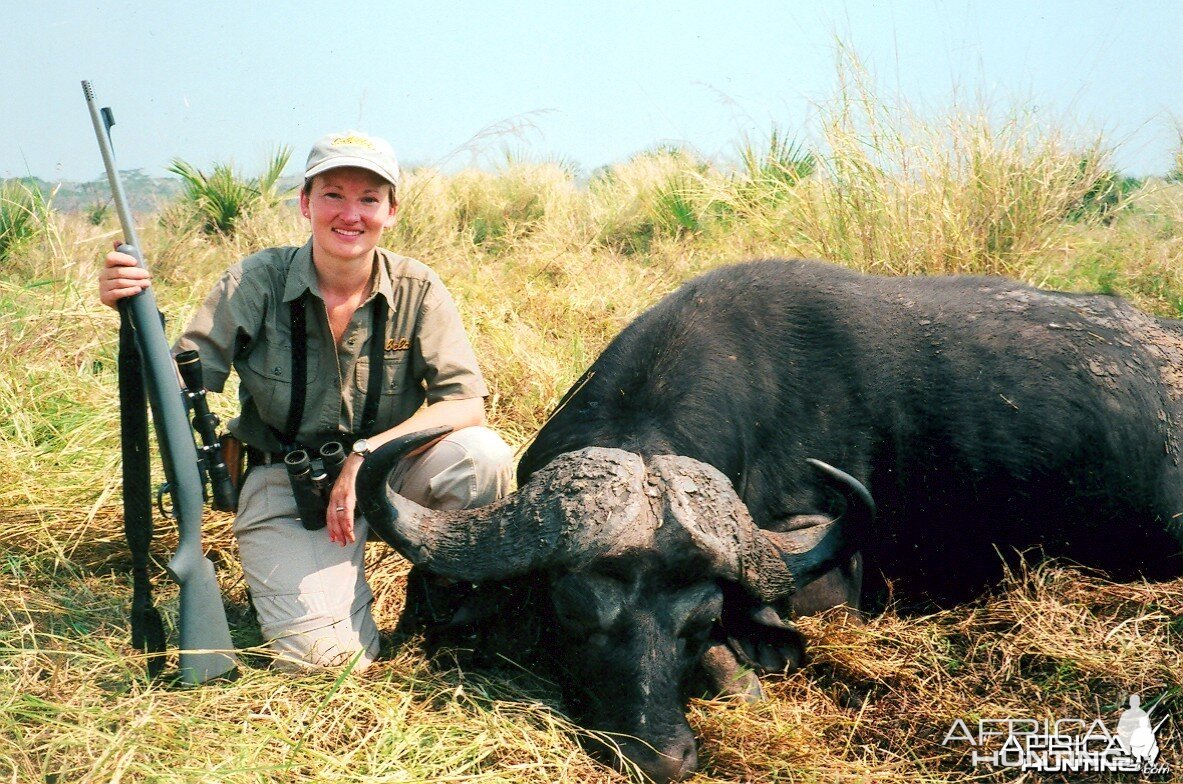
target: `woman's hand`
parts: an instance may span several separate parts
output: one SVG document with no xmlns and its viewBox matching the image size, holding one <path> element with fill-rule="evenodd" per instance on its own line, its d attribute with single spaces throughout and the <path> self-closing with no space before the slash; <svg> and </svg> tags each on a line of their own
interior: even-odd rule
<svg viewBox="0 0 1183 784">
<path fill-rule="evenodd" d="M 105 258 L 104 266 L 99 273 L 99 289 L 100 299 L 104 305 L 114 308 L 121 299 L 135 295 L 150 285 L 150 275 L 147 270 L 139 266 L 136 260 L 128 254 L 112 251 Z"/>
<path fill-rule="evenodd" d="M 485 424 L 483 398 L 440 401 L 428 406 L 400 424 L 386 431 L 365 437 L 371 450 L 376 451 L 391 440 L 400 436 L 445 425 L 457 430 L 465 427 Z M 345 460 L 338 478 L 331 491 L 326 510 L 326 519 L 330 540 L 344 545 L 354 542 L 354 516 L 356 512 L 356 478 L 364 458 L 352 452 Z M 426 444 L 407 455 L 404 459 L 422 454 L 441 440 L 443 436 L 436 441 Z"/>
<path fill-rule="evenodd" d="M 356 505 L 355 481 L 363 460 L 360 455 L 350 454 L 342 465 L 340 473 L 330 493 L 326 511 L 326 519 L 330 540 L 343 546 L 355 542 L 354 529 L 354 516 Z"/>
</svg>

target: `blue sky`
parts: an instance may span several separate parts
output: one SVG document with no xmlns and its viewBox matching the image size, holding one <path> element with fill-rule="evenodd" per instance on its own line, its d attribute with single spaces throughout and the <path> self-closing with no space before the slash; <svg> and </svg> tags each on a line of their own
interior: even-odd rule
<svg viewBox="0 0 1183 784">
<path fill-rule="evenodd" d="M 1040 120 L 1086 137 L 1100 132 L 1115 149 L 1114 164 L 1133 175 L 1167 172 L 1183 120 L 1183 4 L 1177 0 L 1042 2 L 905 0 L 901 2 L 705 2 L 355 2 L 339 3 L 271 2 L 137 3 L 0 0 L 6 31 L 0 53 L 0 177 L 31 174 L 50 180 L 90 180 L 103 173 L 79 84 L 91 79 L 101 103 L 115 109 L 118 165 L 161 176 L 174 156 L 202 166 L 228 159 L 255 173 L 275 146 L 288 143 L 296 150 L 288 173 L 298 173 L 312 141 L 327 132 L 356 127 L 389 138 L 405 163 L 462 165 L 496 160 L 505 146 L 530 157 L 564 157 L 589 170 L 661 143 L 689 144 L 708 156 L 727 157 L 744 135 L 763 137 L 774 124 L 805 141 L 815 132 L 818 110 L 835 92 L 836 40 L 853 49 L 872 74 L 882 97 L 938 114 L 957 96 L 964 106 L 983 96 L 994 108 L 1032 107 Z"/>
</svg>

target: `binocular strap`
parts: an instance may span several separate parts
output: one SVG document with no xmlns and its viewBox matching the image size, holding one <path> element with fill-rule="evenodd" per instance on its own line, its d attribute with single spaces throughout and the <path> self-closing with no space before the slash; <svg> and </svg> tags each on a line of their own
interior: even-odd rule
<svg viewBox="0 0 1183 784">
<path fill-rule="evenodd" d="M 305 298 L 302 294 L 290 303 L 290 329 L 292 352 L 292 364 L 291 395 L 288 414 L 283 433 L 279 433 L 272 428 L 273 432 L 278 436 L 285 449 L 289 448 L 295 443 L 303 415 L 307 385 L 307 335 L 305 305 Z"/>
<path fill-rule="evenodd" d="M 369 374 L 361 424 L 357 432 L 362 437 L 373 435 L 381 396 L 382 383 L 384 378 L 383 367 L 385 352 L 387 314 L 386 299 L 380 295 L 374 298 L 369 358 Z"/>
<path fill-rule="evenodd" d="M 304 411 L 307 386 L 307 329 L 305 296 L 301 296 L 290 302 L 290 330 L 292 351 L 291 364 L 292 369 L 291 394 L 288 412 L 283 432 L 269 425 L 273 435 L 278 439 L 285 451 L 289 451 L 295 447 Z M 385 354 L 385 335 L 388 318 L 386 300 L 381 296 L 375 296 L 373 304 L 369 357 L 369 375 L 360 426 L 353 435 L 360 437 L 372 435 L 376 424 L 384 375 L 382 371 Z M 342 388 L 342 395 L 347 394 Z"/>
</svg>

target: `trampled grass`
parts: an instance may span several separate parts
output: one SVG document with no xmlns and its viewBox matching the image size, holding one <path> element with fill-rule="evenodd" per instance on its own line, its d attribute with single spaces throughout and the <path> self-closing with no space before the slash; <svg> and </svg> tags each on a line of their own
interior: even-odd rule
<svg viewBox="0 0 1183 784">
<path fill-rule="evenodd" d="M 630 319 L 688 277 L 720 264 L 760 256 L 803 254 L 886 274 L 1005 273 L 1043 286 L 1119 293 L 1161 316 L 1183 315 L 1183 185 L 1165 180 L 1145 182 L 1105 214 L 1081 207 L 1106 169 L 1100 143 L 1073 144 L 1021 113 L 999 124 L 973 112 L 926 121 L 877 102 L 860 80 L 851 79 L 827 110 L 822 145 L 807 150 L 778 135 L 742 147 L 736 165 L 704 160 L 691 150 L 652 150 L 581 179 L 566 165 L 509 160 L 494 171 L 411 171 L 403 188 L 402 216 L 386 244 L 435 267 L 456 297 L 490 383 L 489 420 L 517 447 L 527 443 L 566 388 Z M 294 677 L 265 668 L 226 516 L 210 514 L 205 533 L 246 667 L 239 681 L 189 690 L 144 680 L 143 663 L 128 648 L 129 559 L 122 543 L 115 371 L 116 317 L 93 296 L 97 263 L 117 234 L 110 215 L 97 227 L 85 216 L 50 213 L 51 226 L 9 255 L 0 278 L 0 781 L 272 781 L 609 782 L 623 779 L 583 753 L 550 685 L 513 666 L 482 674 L 430 666 L 415 647 L 385 638 L 387 658 L 365 675 Z M 1178 714 L 1183 663 L 1183 582 L 1117 584 L 1067 565 L 1053 564 L 1014 573 L 996 590 L 972 604 L 921 617 L 890 610 L 861 626 L 836 613 L 802 620 L 814 658 L 801 672 L 765 682 L 771 699 L 753 706 L 695 699 L 689 715 L 701 742 L 699 781 L 1011 781 L 1015 774 L 974 764 L 964 743 L 942 744 L 953 721 L 995 717 L 1115 719 L 1130 691 L 1159 702 L 1155 716 Z M 306 227 L 290 204 L 241 216 L 230 235 L 208 236 L 171 211 L 141 218 L 140 233 L 157 281 L 157 297 L 174 335 L 220 272 L 240 256 L 267 245 L 304 242 Z M 389 633 L 401 608 L 406 563 L 373 544 L 369 553 L 379 626 Z M 1163 760 L 1183 772 L 1183 743 L 1174 720 L 1158 732 Z M 171 630 L 177 609 L 176 589 L 157 567 L 157 598 Z M 166 560 L 176 532 L 161 522 L 155 545 L 158 562 Z M 223 417 L 232 413 L 233 389 L 212 402 Z M 1134 781 L 1129 774 L 1105 774 L 1092 781 Z"/>
</svg>

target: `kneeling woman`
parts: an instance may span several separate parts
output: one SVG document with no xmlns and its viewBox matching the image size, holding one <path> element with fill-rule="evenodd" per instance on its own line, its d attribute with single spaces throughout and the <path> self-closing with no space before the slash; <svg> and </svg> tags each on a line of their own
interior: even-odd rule
<svg viewBox="0 0 1183 784">
<path fill-rule="evenodd" d="M 454 432 L 419 455 L 407 458 L 396 470 L 398 493 L 435 509 L 459 509 L 487 504 L 507 492 L 512 469 L 512 450 L 484 424 L 485 385 L 453 300 L 436 273 L 422 263 L 377 247 L 382 231 L 396 221 L 399 169 L 392 148 L 380 139 L 351 131 L 322 138 L 309 154 L 299 208 L 311 225 L 311 239 L 302 247 L 275 247 L 247 257 L 224 273 L 174 348 L 198 350 L 207 389 L 220 393 L 232 367 L 240 376 L 241 413 L 228 427 L 248 448 L 248 468 L 234 525 L 244 571 L 265 637 L 282 665 L 297 668 L 340 665 L 358 656 L 357 669 L 367 667 L 378 654 L 378 635 L 371 611 L 373 596 L 364 577 L 365 520 L 356 511 L 355 477 L 367 454 L 397 436 L 445 424 Z M 353 445 L 329 496 L 325 528 L 308 531 L 302 524 L 282 456 L 295 448 L 314 450 L 333 440 Z M 112 252 L 100 274 L 100 299 L 109 306 L 149 285 L 148 273 L 128 255 Z"/>
</svg>

